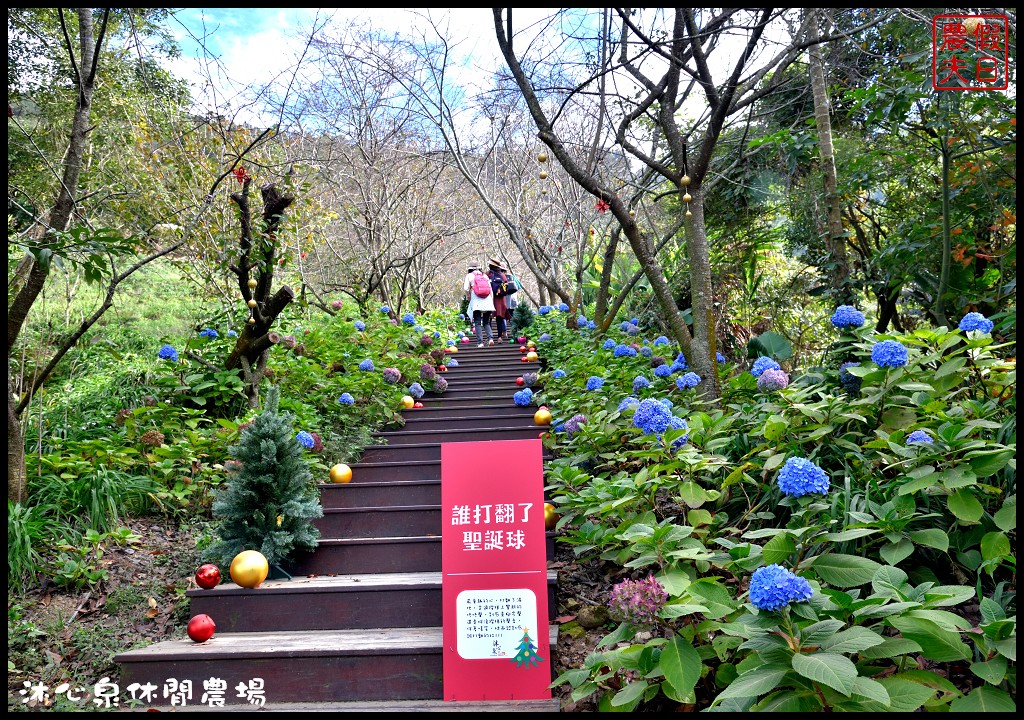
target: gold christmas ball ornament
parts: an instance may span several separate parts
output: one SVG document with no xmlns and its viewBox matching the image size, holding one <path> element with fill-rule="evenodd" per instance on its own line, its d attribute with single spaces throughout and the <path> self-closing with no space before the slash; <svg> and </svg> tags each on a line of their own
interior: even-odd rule
<svg viewBox="0 0 1024 720">
<path fill-rule="evenodd" d="M 250 289 L 254 289 L 258 286 L 258 281 L 255 279 L 249 279 L 247 284 Z"/>
<path fill-rule="evenodd" d="M 408 395 L 404 395 L 401 399 L 402 406 L 407 409 L 413 408 L 415 404 L 415 400 L 412 396 Z"/>
<path fill-rule="evenodd" d="M 544 508 L 545 528 L 549 531 L 554 530 L 559 519 L 559 516 L 554 505 L 550 503 L 544 503 Z"/>
<path fill-rule="evenodd" d="M 257 301 L 253 299 L 250 299 L 247 303 L 248 308 L 253 308 L 257 307 Z"/>
<path fill-rule="evenodd" d="M 546 188 L 542 188 L 541 191 L 541 193 L 546 195 L 547 194 L 547 190 Z"/>
<path fill-rule="evenodd" d="M 548 157 L 546 153 L 542 151 L 538 154 L 537 159 L 540 163 L 544 163 L 547 161 Z"/>
<path fill-rule="evenodd" d="M 687 174 L 682 177 L 681 181 L 683 186 L 687 186 L 691 183 L 691 179 L 689 175 Z"/>
<path fill-rule="evenodd" d="M 692 215 L 692 213 L 688 208 L 685 213 L 686 218 L 687 217 L 691 217 Z"/>
<path fill-rule="evenodd" d="M 329 472 L 330 478 L 333 483 L 347 483 L 351 481 L 353 474 L 352 469 L 347 464 L 339 463 L 331 467 Z"/>
<path fill-rule="evenodd" d="M 542 180 L 546 179 L 548 177 L 548 173 L 547 172 L 542 170 L 539 174 L 539 178 Z"/>
<path fill-rule="evenodd" d="M 692 200 L 692 196 L 688 192 L 684 194 L 683 198 L 684 202 L 691 202 Z"/>
<path fill-rule="evenodd" d="M 254 325 L 256 321 L 255 321 L 254 317 L 249 317 L 247 321 L 248 324 L 250 325 Z"/>
<path fill-rule="evenodd" d="M 526 354 L 527 361 L 532 362 L 537 361 L 539 356 L 536 352 L 531 351 Z"/>
<path fill-rule="evenodd" d="M 552 419 L 552 415 L 550 411 L 546 409 L 540 409 L 535 412 L 534 419 L 535 424 L 541 426 L 550 425 Z"/>
<path fill-rule="evenodd" d="M 982 23 L 982 18 L 978 17 L 968 17 L 963 22 L 963 27 L 968 35 L 974 35 L 978 28 Z"/>
<path fill-rule="evenodd" d="M 252 550 L 246 550 L 235 556 L 230 565 L 230 575 L 233 582 L 241 587 L 252 589 L 258 587 L 266 578 L 269 572 L 269 565 L 267 559 L 262 553 Z"/>
</svg>

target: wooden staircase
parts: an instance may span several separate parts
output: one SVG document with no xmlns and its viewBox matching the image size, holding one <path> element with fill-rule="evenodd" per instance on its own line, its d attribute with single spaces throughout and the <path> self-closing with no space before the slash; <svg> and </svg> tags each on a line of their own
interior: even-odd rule
<svg viewBox="0 0 1024 720">
<path fill-rule="evenodd" d="M 537 363 L 523 363 L 517 343 L 475 348 L 475 343 L 458 345 L 458 366 L 444 373 L 450 387 L 442 396 L 424 395 L 423 408 L 404 411 L 404 428 L 379 434 L 379 443 L 364 448 L 350 483 L 320 485 L 324 517 L 315 521 L 322 534 L 316 551 L 296 560 L 292 580 L 268 580 L 256 589 L 243 589 L 228 581 L 211 590 L 189 590 L 190 616 L 206 613 L 218 626 L 213 640 L 198 645 L 186 637 L 119 654 L 114 660 L 121 666 L 120 688 L 151 683 L 157 687 L 153 700 L 139 709 L 170 709 L 171 701 L 162 694 L 168 680 L 192 681 L 191 698 L 176 711 L 275 709 L 279 710 L 432 711 L 559 711 L 558 699 L 453 703 L 443 702 L 441 554 L 441 443 L 535 438 L 547 428 L 534 425 L 534 408 L 514 406 L 515 379 L 524 372 L 540 370 Z M 223 681 L 223 707 L 211 707 L 210 678 Z M 548 572 L 549 614 L 555 611 L 556 572 Z M 265 706 L 248 689 L 261 678 Z M 557 626 L 549 626 L 552 654 L 556 649 Z M 554 533 L 548 533 L 548 560 L 554 557 Z"/>
</svg>

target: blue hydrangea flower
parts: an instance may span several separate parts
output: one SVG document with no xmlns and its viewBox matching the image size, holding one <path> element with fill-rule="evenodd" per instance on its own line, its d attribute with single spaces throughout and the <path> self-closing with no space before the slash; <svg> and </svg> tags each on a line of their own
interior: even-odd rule
<svg viewBox="0 0 1024 720">
<path fill-rule="evenodd" d="M 933 444 L 934 440 L 926 430 L 919 429 L 912 432 L 906 437 L 906 445 L 919 444 Z"/>
<path fill-rule="evenodd" d="M 596 329 L 596 323 L 593 321 L 588 321 L 587 324 L 587 329 L 591 330 Z"/>
<path fill-rule="evenodd" d="M 670 366 L 670 372 L 672 373 L 681 372 L 687 369 L 687 366 L 685 362 L 681 363 L 678 360 L 673 362 Z"/>
<path fill-rule="evenodd" d="M 414 331 L 419 332 L 423 332 L 424 328 L 420 325 L 419 326 L 418 324 L 413 327 Z"/>
<path fill-rule="evenodd" d="M 667 398 L 663 398 L 658 401 L 663 405 L 668 408 L 672 408 L 673 406 L 673 402 L 671 399 Z"/>
<path fill-rule="evenodd" d="M 618 406 L 617 411 L 621 413 L 628 408 L 633 407 L 633 408 L 638 407 L 640 402 L 638 398 L 630 396 L 623 399 Z"/>
<path fill-rule="evenodd" d="M 354 404 L 355 401 L 353 396 L 347 392 L 343 392 L 338 399 L 339 404 L 349 405 Z"/>
<path fill-rule="evenodd" d="M 552 377 L 555 379 L 563 378 L 567 375 L 566 374 L 562 369 L 556 369 L 553 373 Z"/>
<path fill-rule="evenodd" d="M 751 578 L 749 589 L 750 600 L 759 610 L 773 612 L 779 610 L 793 602 L 800 602 L 809 600 L 813 596 L 813 591 L 808 581 L 777 564 L 773 564 L 756 569 Z"/>
<path fill-rule="evenodd" d="M 620 331 L 622 332 L 626 332 L 630 326 L 630 322 L 628 321 L 623 321 L 620 325 Z"/>
<path fill-rule="evenodd" d="M 402 321 L 407 324 L 411 325 L 415 325 L 415 316 L 410 312 L 406 312 L 402 317 Z"/>
<path fill-rule="evenodd" d="M 804 458 L 798 457 L 790 457 L 784 464 L 778 473 L 777 482 L 780 489 L 787 495 L 794 497 L 799 497 L 813 493 L 826 494 L 831 484 L 828 475 L 814 463 Z"/>
<path fill-rule="evenodd" d="M 373 361 L 370 359 L 365 359 L 359 363 L 359 369 L 363 371 L 373 371 L 375 368 Z"/>
<path fill-rule="evenodd" d="M 237 332 L 233 330 L 228 330 L 227 332 L 227 336 L 230 337 L 237 337 Z"/>
<path fill-rule="evenodd" d="M 768 369 L 763 372 L 757 380 L 757 385 L 760 390 L 767 392 L 779 390 L 786 388 L 789 384 L 790 380 L 788 374 L 781 370 Z"/>
<path fill-rule="evenodd" d="M 655 434 L 659 435 L 671 426 L 671 420 L 673 416 L 669 408 L 657 400 L 653 399 L 645 399 L 639 403 L 633 417 L 633 425 L 643 431 L 645 435 Z"/>
<path fill-rule="evenodd" d="M 305 431 L 299 431 L 295 437 L 304 448 L 309 449 L 313 448 L 315 443 L 314 439 L 311 434 Z"/>
<path fill-rule="evenodd" d="M 646 357 L 650 357 L 653 355 L 653 351 L 650 347 L 646 346 L 641 347 L 640 351 L 639 351 L 642 356 Z"/>
<path fill-rule="evenodd" d="M 642 376 L 638 376 L 634 378 L 632 387 L 635 395 L 642 389 L 650 387 L 650 381 L 646 377 Z"/>
<path fill-rule="evenodd" d="M 452 339 L 450 339 L 446 341 L 446 345 L 449 346 L 453 346 L 456 344 L 454 340 Z"/>
<path fill-rule="evenodd" d="M 206 328 L 198 334 L 202 337 L 211 338 L 209 339 L 216 338 L 219 336 L 218 332 L 212 328 Z"/>
<path fill-rule="evenodd" d="M 459 365 L 458 361 L 453 358 L 448 361 L 447 366 L 450 367 L 458 367 Z"/>
<path fill-rule="evenodd" d="M 667 364 L 663 364 L 657 366 L 654 370 L 654 375 L 658 377 L 665 378 L 671 376 L 673 372 L 672 368 Z"/>
<path fill-rule="evenodd" d="M 669 345 L 669 339 L 663 335 L 658 337 L 653 341 L 652 345 L 656 346 L 661 345 Z"/>
<path fill-rule="evenodd" d="M 425 391 L 421 384 L 417 382 L 413 382 L 409 387 L 409 394 L 417 400 L 423 397 Z"/>
<path fill-rule="evenodd" d="M 905 366 L 908 361 L 908 349 L 896 340 L 884 340 L 875 344 L 872 349 L 871 358 L 879 367 L 884 367 L 897 368 Z"/>
<path fill-rule="evenodd" d="M 616 347 L 616 341 L 610 338 L 605 340 L 601 347 L 604 349 L 612 349 Z"/>
<path fill-rule="evenodd" d="M 563 303 L 558 304 L 557 309 L 564 312 L 569 310 L 570 309 L 568 305 L 569 304 Z"/>
<path fill-rule="evenodd" d="M 158 356 L 160 359 L 169 360 L 173 362 L 177 362 L 179 358 L 178 354 L 175 348 L 169 344 L 165 344 L 159 349 Z"/>
<path fill-rule="evenodd" d="M 359 331 L 364 331 L 366 326 L 364 322 L 360 320 L 356 320 L 354 323 L 355 328 Z"/>
<path fill-rule="evenodd" d="M 614 347 L 613 357 L 635 357 L 637 354 L 637 350 L 624 344 L 620 344 Z"/>
<path fill-rule="evenodd" d="M 554 425 L 552 429 L 554 433 L 562 433 L 566 430 L 565 429 L 564 423 L 561 423 Z"/>
<path fill-rule="evenodd" d="M 389 314 L 391 311 L 390 307 L 387 305 L 382 305 L 379 311 L 385 314 Z"/>
<path fill-rule="evenodd" d="M 543 305 L 538 308 L 538 313 L 541 315 L 545 315 L 551 312 L 552 307 L 548 305 Z"/>
<path fill-rule="evenodd" d="M 581 315 L 577 317 L 577 324 L 578 328 L 580 326 L 585 327 L 587 323 L 587 318 L 583 315 Z"/>
<path fill-rule="evenodd" d="M 683 390 L 695 387 L 701 382 L 700 376 L 693 372 L 688 372 L 676 380 L 677 387 L 681 390 Z"/>
<path fill-rule="evenodd" d="M 958 325 L 958 329 L 962 331 L 976 331 L 984 333 L 990 333 L 994 326 L 993 322 L 980 313 L 976 312 L 970 312 L 963 317 Z"/>
<path fill-rule="evenodd" d="M 516 392 L 513 396 L 514 403 L 518 406 L 527 406 L 531 405 L 533 392 L 529 387 Z"/>
<path fill-rule="evenodd" d="M 750 372 L 755 377 L 759 377 L 765 370 L 772 369 L 777 370 L 781 369 L 780 365 L 772 358 L 764 356 L 760 356 L 754 362 Z"/>
<path fill-rule="evenodd" d="M 846 368 L 859 366 L 858 362 L 846 362 L 841 365 L 839 371 L 839 381 L 848 394 L 852 395 L 856 395 L 860 390 L 863 379 L 848 372 Z"/>
<path fill-rule="evenodd" d="M 604 383 L 604 379 L 600 377 L 596 376 L 592 376 L 587 380 L 586 387 L 587 391 L 594 391 L 600 389 Z"/>
<path fill-rule="evenodd" d="M 725 363 L 726 359 L 724 355 L 720 352 L 716 352 L 716 361 L 719 363 Z"/>
<path fill-rule="evenodd" d="M 577 414 L 565 422 L 563 425 L 565 433 L 570 437 L 576 433 L 581 429 L 581 425 L 585 423 L 587 419 L 585 415 L 581 414 Z"/>
<path fill-rule="evenodd" d="M 632 317 L 629 322 L 633 325 L 638 325 L 640 320 L 636 317 Z"/>
<path fill-rule="evenodd" d="M 433 336 L 435 338 L 439 338 L 440 336 L 441 335 L 439 331 L 434 331 Z"/>
<path fill-rule="evenodd" d="M 688 428 L 686 421 L 673 415 L 670 421 L 670 428 L 677 430 L 687 430 Z M 675 450 L 681 447 L 688 442 L 688 434 L 684 434 L 672 442 L 670 449 Z"/>
<path fill-rule="evenodd" d="M 847 305 L 840 305 L 836 309 L 831 317 L 831 323 L 838 329 L 854 328 L 863 326 L 865 322 L 865 315 L 854 307 Z"/>
<path fill-rule="evenodd" d="M 546 333 L 542 333 L 540 337 L 538 338 L 538 342 L 545 342 L 551 339 L 551 335 L 550 334 L 545 332 Z"/>
</svg>

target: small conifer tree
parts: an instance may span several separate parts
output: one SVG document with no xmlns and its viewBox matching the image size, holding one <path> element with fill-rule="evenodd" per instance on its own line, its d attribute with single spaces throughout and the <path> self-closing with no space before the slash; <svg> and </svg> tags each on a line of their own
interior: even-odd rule
<svg viewBox="0 0 1024 720">
<path fill-rule="evenodd" d="M 217 493 L 212 509 L 215 517 L 219 519 L 218 539 L 205 554 L 213 561 L 225 568 L 240 551 L 259 550 L 271 565 L 279 565 L 298 551 L 312 551 L 317 545 L 319 531 L 310 521 L 323 515 L 318 492 L 301 443 L 296 438 L 291 414 L 278 412 L 280 389 L 275 385 L 268 391 L 263 411 L 242 433 L 238 443 L 228 448 L 235 461 L 229 464 L 226 488 Z"/>
<path fill-rule="evenodd" d="M 534 321 L 534 313 L 527 302 L 520 301 L 513 311 L 511 321 L 512 329 L 517 332 L 524 331 Z"/>
</svg>

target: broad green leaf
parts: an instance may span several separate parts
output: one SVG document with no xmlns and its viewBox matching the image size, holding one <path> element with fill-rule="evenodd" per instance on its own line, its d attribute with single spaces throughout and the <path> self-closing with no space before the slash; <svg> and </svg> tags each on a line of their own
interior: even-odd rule
<svg viewBox="0 0 1024 720">
<path fill-rule="evenodd" d="M 641 680 L 637 680 L 628 683 L 625 687 L 613 696 L 610 701 L 612 706 L 618 707 L 637 702 L 642 697 L 648 686 L 648 682 Z"/>
<path fill-rule="evenodd" d="M 880 566 L 872 578 L 872 588 L 875 594 L 898 600 L 904 600 L 910 589 L 907 572 L 893 566 Z"/>
<path fill-rule="evenodd" d="M 708 510 L 700 510 L 694 509 L 687 512 L 687 521 L 691 526 L 695 527 L 712 524 L 713 516 Z"/>
<path fill-rule="evenodd" d="M 703 665 L 700 657 L 692 645 L 680 636 L 676 636 L 673 640 L 663 647 L 658 665 L 664 675 L 665 680 L 671 688 L 662 686 L 667 695 L 678 702 L 682 702 L 684 698 L 692 693 L 695 685 L 701 674 Z"/>
<path fill-rule="evenodd" d="M 778 688 L 780 682 L 791 669 L 788 665 L 774 664 L 770 665 L 763 665 L 740 675 L 721 693 L 716 698 L 715 703 L 730 697 L 756 697 Z"/>
<path fill-rule="evenodd" d="M 903 636 L 916 642 L 921 646 L 923 655 L 929 659 L 941 662 L 965 660 L 971 656 L 970 648 L 961 641 L 959 633 L 946 630 L 930 620 L 903 616 L 891 618 L 887 621 L 901 632 Z"/>
<path fill-rule="evenodd" d="M 1006 619 L 1005 611 L 1000 604 L 990 598 L 985 597 L 980 600 L 980 609 L 983 625 Z"/>
<path fill-rule="evenodd" d="M 774 469 L 780 465 L 786 458 L 786 453 L 777 453 L 768 458 L 765 462 L 762 469 L 766 472 Z"/>
<path fill-rule="evenodd" d="M 698 613 L 704 613 L 709 612 L 709 608 L 699 604 L 666 604 L 661 611 L 661 617 L 665 619 L 672 619 Z"/>
<path fill-rule="evenodd" d="M 878 530 L 874 528 L 854 528 L 842 531 L 826 533 L 821 536 L 824 540 L 836 542 L 843 542 L 860 538 L 876 533 Z"/>
<path fill-rule="evenodd" d="M 998 640 L 992 641 L 992 646 L 1002 655 L 1008 659 L 1015 662 L 1016 660 L 1016 654 L 1017 640 L 1015 634 L 1013 636 Z"/>
<path fill-rule="evenodd" d="M 1007 659 L 1000 655 L 997 655 L 987 662 L 974 662 L 970 666 L 971 671 L 976 675 L 992 685 L 998 685 L 1005 677 L 1008 664 Z"/>
<path fill-rule="evenodd" d="M 897 491 L 898 495 L 909 495 L 938 483 L 940 473 L 928 473 L 904 483 L 899 486 Z"/>
<path fill-rule="evenodd" d="M 979 477 L 987 477 L 999 471 L 1013 458 L 1015 454 L 1013 450 L 1002 450 L 994 452 L 988 452 L 971 457 L 968 462 L 975 474 Z"/>
<path fill-rule="evenodd" d="M 886 706 L 881 703 L 866 703 L 862 709 L 871 712 L 914 712 L 935 695 L 934 691 L 916 682 L 896 677 L 886 677 L 876 681 L 887 690 L 890 700 L 890 705 Z"/>
<path fill-rule="evenodd" d="M 854 680 L 853 695 L 865 697 L 886 707 L 891 706 L 891 700 L 888 692 L 884 685 L 874 680 L 864 677 L 859 676 Z"/>
<path fill-rule="evenodd" d="M 946 611 L 927 608 L 918 608 L 908 612 L 907 616 L 931 621 L 943 629 L 956 633 L 969 629 L 971 626 L 971 622 L 955 613 Z"/>
<path fill-rule="evenodd" d="M 962 466 L 958 466 L 939 473 L 937 478 L 946 489 L 952 491 L 964 487 L 977 484 L 977 477 L 975 473 Z"/>
<path fill-rule="evenodd" d="M 1002 532 L 989 532 L 983 536 L 980 544 L 982 556 L 985 560 L 989 560 L 1010 555 L 1011 551 L 1010 542 L 1007 536 Z"/>
<path fill-rule="evenodd" d="M 865 660 L 881 659 L 894 657 L 921 652 L 921 647 L 915 642 L 907 638 L 895 637 L 897 638 L 885 638 L 881 644 L 866 649 L 860 653 L 861 658 Z"/>
<path fill-rule="evenodd" d="M 964 490 L 959 490 L 955 493 L 947 497 L 947 504 L 949 509 L 958 519 L 962 524 L 974 524 L 979 520 L 983 513 L 983 509 L 980 503 L 971 492 Z"/>
<path fill-rule="evenodd" d="M 680 498 L 688 507 L 695 508 L 699 507 L 709 499 L 707 492 L 701 486 L 694 482 L 684 482 L 679 487 L 679 492 Z"/>
<path fill-rule="evenodd" d="M 910 392 L 917 392 L 917 391 L 929 393 L 934 392 L 934 388 L 930 385 L 926 383 L 912 382 L 908 382 L 904 383 L 900 383 L 896 386 Z"/>
<path fill-rule="evenodd" d="M 1016 704 L 1012 697 L 1003 690 L 988 686 L 980 686 L 971 691 L 968 695 L 952 701 L 949 708 L 951 712 L 985 713 L 990 712 L 1016 712 Z"/>
<path fill-rule="evenodd" d="M 1006 532 L 1010 532 L 1016 528 L 1016 512 L 1015 495 L 1005 501 L 1003 506 L 994 514 L 993 519 L 997 527 Z"/>
<path fill-rule="evenodd" d="M 784 532 L 772 538 L 763 546 L 762 553 L 765 563 L 772 564 L 784 563 L 796 549 L 795 541 L 792 535 L 788 532 Z"/>
<path fill-rule="evenodd" d="M 971 599 L 976 596 L 976 590 L 974 587 L 953 585 L 942 585 L 938 586 L 934 586 L 925 591 L 925 602 L 930 607 L 940 607 L 958 605 Z"/>
<path fill-rule="evenodd" d="M 820 703 L 807 692 L 799 693 L 794 690 L 784 690 L 767 697 L 753 706 L 751 710 L 755 712 L 777 712 L 800 713 L 820 711 Z"/>
<path fill-rule="evenodd" d="M 949 546 L 949 540 L 948 536 L 943 530 L 936 528 L 913 531 L 908 533 L 911 540 L 916 544 L 931 547 L 946 553 Z"/>
<path fill-rule="evenodd" d="M 850 555 L 826 554 L 814 558 L 812 568 L 821 580 L 832 585 L 845 588 L 859 586 L 870 582 L 875 572 L 882 565 L 868 558 Z"/>
<path fill-rule="evenodd" d="M 913 424 L 917 418 L 916 411 L 912 409 L 899 407 L 894 407 L 884 412 L 881 419 L 883 426 L 891 430 L 896 430 L 904 428 Z"/>
<path fill-rule="evenodd" d="M 793 669 L 802 676 L 830 687 L 847 696 L 851 694 L 858 674 L 857 669 L 851 660 L 841 655 L 822 653 L 808 654 L 798 653 L 793 656 L 792 661 Z"/>
<path fill-rule="evenodd" d="M 703 614 L 710 619 L 718 619 L 734 611 L 738 605 L 726 588 L 709 580 L 699 580 L 689 586 L 689 592 L 703 602 L 709 609 Z"/>
<path fill-rule="evenodd" d="M 788 423 L 784 417 L 778 416 L 772 416 L 766 422 L 764 428 L 764 435 L 766 439 L 772 442 L 778 441 L 784 434 L 788 427 Z"/>
<path fill-rule="evenodd" d="M 879 549 L 879 553 L 886 562 L 894 566 L 911 555 L 914 548 L 912 541 L 902 537 L 897 543 L 888 543 Z"/>
<path fill-rule="evenodd" d="M 966 364 L 967 358 L 961 356 L 950 359 L 937 369 L 933 377 L 940 378 L 961 369 Z"/>
<path fill-rule="evenodd" d="M 844 626 L 844 622 L 834 619 L 827 619 L 812 624 L 804 628 L 800 632 L 801 645 L 815 645 L 819 644 L 824 640 L 832 636 Z"/>
<path fill-rule="evenodd" d="M 878 634 L 866 628 L 855 626 L 838 633 L 820 642 L 820 650 L 838 654 L 856 653 L 884 642 L 885 638 Z"/>
</svg>

